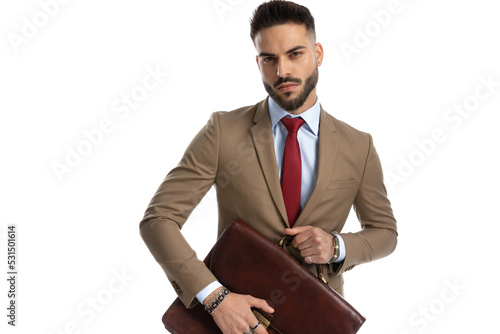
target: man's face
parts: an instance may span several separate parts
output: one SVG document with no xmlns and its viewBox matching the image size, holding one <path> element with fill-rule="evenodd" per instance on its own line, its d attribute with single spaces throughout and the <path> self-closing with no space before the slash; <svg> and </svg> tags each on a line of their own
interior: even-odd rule
<svg viewBox="0 0 500 334">
<path fill-rule="evenodd" d="M 318 65 L 322 62 L 323 52 L 321 44 L 315 44 L 305 26 L 292 23 L 288 23 L 264 29 L 257 34 L 254 41 L 258 54 L 256 58 L 266 91 L 282 108 L 292 113 L 298 114 L 310 108 L 316 102 L 316 86 L 318 79 Z"/>
</svg>

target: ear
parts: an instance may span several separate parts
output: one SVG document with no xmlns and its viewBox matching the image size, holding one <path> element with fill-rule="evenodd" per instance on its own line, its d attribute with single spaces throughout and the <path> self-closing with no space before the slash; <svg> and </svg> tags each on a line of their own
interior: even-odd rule
<svg viewBox="0 0 500 334">
<path fill-rule="evenodd" d="M 314 49 L 317 61 L 318 66 L 320 66 L 322 64 L 324 55 L 323 47 L 322 47 L 321 43 L 316 43 L 316 46 L 315 44 Z"/>
<path fill-rule="evenodd" d="M 256 55 L 256 62 L 259 70 L 260 72 L 260 68 L 259 57 L 260 56 Z"/>
</svg>

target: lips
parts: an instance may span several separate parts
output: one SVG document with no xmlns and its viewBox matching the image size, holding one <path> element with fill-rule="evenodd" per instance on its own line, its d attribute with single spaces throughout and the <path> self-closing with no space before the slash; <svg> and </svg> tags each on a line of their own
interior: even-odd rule
<svg viewBox="0 0 500 334">
<path fill-rule="evenodd" d="M 280 91 L 284 93 L 294 91 L 297 86 L 297 84 L 289 83 L 285 83 L 287 84 L 284 84 L 277 88 L 280 90 Z"/>
</svg>

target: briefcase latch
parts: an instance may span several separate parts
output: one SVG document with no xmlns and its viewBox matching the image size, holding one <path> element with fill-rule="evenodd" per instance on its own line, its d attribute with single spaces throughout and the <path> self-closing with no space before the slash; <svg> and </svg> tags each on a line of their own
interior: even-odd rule
<svg viewBox="0 0 500 334">
<path fill-rule="evenodd" d="M 319 274 L 318 272 L 318 277 L 324 284 L 329 285 L 329 283 L 325 278 L 322 272 L 320 272 Z"/>
<path fill-rule="evenodd" d="M 269 327 L 270 323 L 270 321 L 259 312 L 256 310 L 252 310 L 253 313 L 257 319 L 261 324 L 263 327 L 267 329 Z"/>
<path fill-rule="evenodd" d="M 288 246 L 292 243 L 295 236 L 290 235 L 286 235 L 278 242 L 279 247 L 284 248 L 284 246 Z"/>
</svg>

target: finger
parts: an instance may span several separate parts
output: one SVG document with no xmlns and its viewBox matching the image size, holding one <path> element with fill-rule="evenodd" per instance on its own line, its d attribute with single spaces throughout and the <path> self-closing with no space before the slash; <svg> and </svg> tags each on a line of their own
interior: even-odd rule
<svg viewBox="0 0 500 334">
<path fill-rule="evenodd" d="M 300 227 L 286 228 L 285 230 L 285 234 L 290 235 L 296 235 L 308 230 L 314 227 L 310 226 L 298 226 Z"/>
<path fill-rule="evenodd" d="M 311 263 L 311 259 L 312 259 L 312 263 L 327 263 L 333 256 L 333 251 L 332 251 L 327 248 L 319 246 L 314 246 L 310 247 L 300 251 L 300 255 L 305 259 L 306 263 Z"/>
<path fill-rule="evenodd" d="M 296 236 L 295 237 L 292 243 L 292 245 L 300 250 L 303 250 L 314 246 L 314 241 L 313 239 L 314 237 L 312 233 L 313 229 L 309 229 L 311 230 L 305 231 Z"/>
<path fill-rule="evenodd" d="M 261 324 L 252 332 L 258 334 L 263 334 L 268 333 L 264 326 Z"/>
<path fill-rule="evenodd" d="M 299 244 L 304 244 L 298 249 L 302 250 L 309 247 L 312 247 L 316 249 L 321 253 L 323 248 L 327 247 L 333 243 L 331 241 L 333 237 L 328 233 L 318 228 L 314 228 L 307 232 L 308 233 L 304 233 L 294 238 L 299 240 Z"/>
<path fill-rule="evenodd" d="M 301 244 L 306 241 L 312 236 L 311 232 L 313 231 L 313 227 L 309 226 L 306 226 L 302 227 L 298 227 L 291 229 L 286 229 L 285 232 L 286 234 L 289 231 L 295 234 L 290 234 L 295 236 L 292 241 L 292 246 L 296 248 L 298 248 L 300 244 Z"/>
<path fill-rule="evenodd" d="M 301 252 L 315 247 L 316 245 L 312 236 L 301 235 L 301 238 L 295 237 L 298 238 L 297 245 L 293 247 L 295 247 L 301 251 Z"/>
<path fill-rule="evenodd" d="M 249 301 L 250 306 L 253 307 L 261 309 L 266 312 L 269 313 L 274 313 L 274 310 L 265 300 L 256 298 L 251 296 L 249 296 L 250 300 Z"/>
<path fill-rule="evenodd" d="M 303 256 L 304 260 L 307 264 L 311 264 L 315 263 L 315 254 L 307 253 L 309 254 L 304 255 L 300 254 Z"/>
<path fill-rule="evenodd" d="M 309 256 L 314 257 L 316 255 L 317 255 L 312 248 L 308 248 L 308 249 L 301 251 L 300 254 L 304 259 L 307 259 Z"/>
<path fill-rule="evenodd" d="M 253 332 L 254 333 L 260 334 L 259 333 L 263 334 L 267 333 L 267 331 L 266 329 L 260 321 L 254 316 L 253 318 L 256 320 L 252 320 L 250 324 L 252 325 L 249 327 L 253 329 Z M 256 328 L 254 329 L 252 328 Z"/>
<path fill-rule="evenodd" d="M 311 238 L 302 243 L 297 247 L 300 251 L 301 256 L 305 257 L 310 256 L 318 255 L 319 256 L 327 255 L 329 252 L 329 248 L 317 243 L 312 239 L 314 238 Z"/>
</svg>

